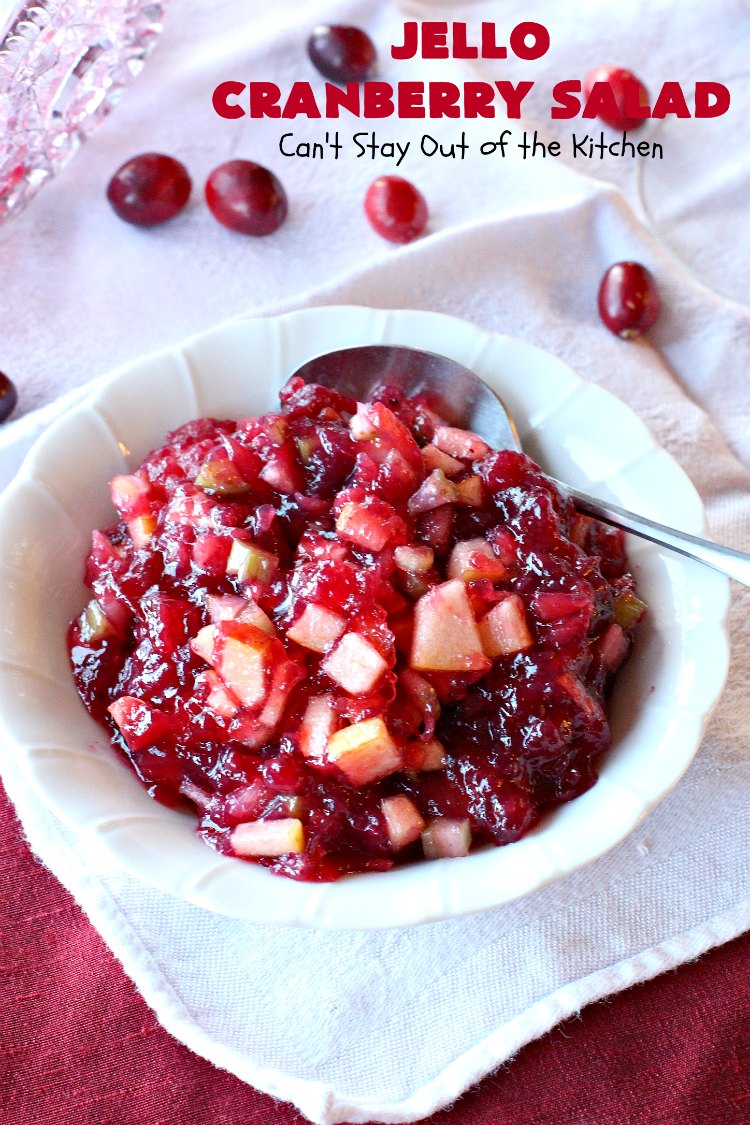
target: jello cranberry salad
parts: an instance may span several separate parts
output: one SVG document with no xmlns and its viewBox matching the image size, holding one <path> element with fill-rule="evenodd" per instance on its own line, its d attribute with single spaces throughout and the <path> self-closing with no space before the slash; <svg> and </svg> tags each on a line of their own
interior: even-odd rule
<svg viewBox="0 0 750 1125">
<path fill-rule="evenodd" d="M 203 419 L 183 425 L 132 474 L 115 477 L 110 486 L 118 521 L 94 534 L 85 574 L 93 598 L 69 629 L 69 657 L 85 708 L 106 728 L 154 799 L 197 813 L 199 834 L 210 846 L 297 879 L 330 881 L 354 872 L 379 871 L 421 859 L 463 856 L 476 846 L 509 844 L 529 830 L 546 810 L 589 789 L 610 739 L 606 708 L 611 679 L 628 654 L 644 608 L 627 565 L 622 533 L 583 516 L 528 457 L 510 450 L 493 451 L 478 435 L 448 425 L 428 403 L 386 388 L 365 404 L 295 377 L 281 390 L 281 412 L 235 421 Z"/>
</svg>

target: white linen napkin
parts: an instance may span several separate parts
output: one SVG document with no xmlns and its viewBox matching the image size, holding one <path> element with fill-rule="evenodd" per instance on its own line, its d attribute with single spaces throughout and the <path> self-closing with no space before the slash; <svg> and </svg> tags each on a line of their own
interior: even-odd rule
<svg viewBox="0 0 750 1125">
<path fill-rule="evenodd" d="M 151 130 L 178 133 L 169 111 L 179 100 L 176 63 L 199 89 L 207 74 L 230 76 L 246 47 L 255 72 L 283 83 L 292 72 L 288 44 L 321 17 L 319 3 L 289 3 L 281 30 L 277 17 L 258 18 L 239 46 L 219 31 L 212 38 L 198 5 L 173 2 L 174 34 L 142 81 L 76 164 L 0 235 L 19 254 L 20 290 L 8 293 L 20 317 L 33 274 L 47 265 L 64 293 L 48 305 L 52 324 L 39 320 L 36 346 L 17 329 L 8 334 L 8 349 L 35 366 L 30 401 L 49 400 L 51 364 L 71 389 L 92 372 L 260 303 L 260 287 L 238 293 L 263 254 L 264 292 L 277 309 L 311 303 L 350 303 L 443 310 L 542 345 L 629 403 L 689 473 L 706 503 L 712 535 L 732 546 L 750 550 L 750 398 L 744 373 L 750 360 L 750 311 L 715 296 L 695 281 L 640 225 L 626 178 L 621 190 L 562 165 L 532 174 L 515 164 L 493 179 L 473 166 L 455 172 L 424 163 L 413 166 L 433 206 L 433 235 L 397 252 L 376 245 L 355 220 L 363 186 L 375 172 L 346 164 L 330 197 L 345 214 L 314 231 L 323 210 L 313 200 L 267 252 L 205 229 L 206 215 L 196 210 L 149 242 L 102 216 L 85 223 L 78 190 L 91 205 L 91 169 L 113 168 L 146 108 L 146 82 L 164 90 L 163 115 Z M 727 688 L 694 764 L 678 787 L 621 846 L 586 869 L 512 905 L 474 917 L 384 933 L 321 933 L 248 925 L 175 902 L 94 858 L 28 793 L 6 754 L 2 774 L 33 849 L 74 895 L 168 1030 L 192 1049 L 268 1093 L 292 1102 L 314 1122 L 412 1122 L 447 1104 L 525 1044 L 583 1005 L 679 964 L 750 927 L 750 711 L 743 672 L 750 657 L 750 595 L 737 588 L 731 620 L 734 657 Z M 597 281 L 608 264 L 625 256 L 645 262 L 659 279 L 665 313 L 647 341 L 623 344 L 600 326 L 595 309 Z M 665 2 L 641 6 L 637 29 L 609 3 L 583 4 L 599 61 L 643 62 L 672 8 Z M 387 43 L 399 16 L 497 18 L 497 5 L 419 4 L 330 3 L 326 17 L 369 26 Z M 683 48 L 712 66 L 727 32 L 720 20 L 679 9 L 691 23 Z M 82 285 L 91 320 L 108 326 L 107 338 L 88 339 L 73 321 L 74 350 L 60 349 L 61 318 L 71 313 L 70 283 Z M 0 438 L 0 473 L 8 475 L 40 418 L 32 414 L 7 427 Z M 574 38 L 552 5 L 538 4 L 536 18 L 545 19 L 569 52 L 554 62 L 555 78 L 572 67 Z M 84 273 L 105 228 L 113 254 L 126 256 L 117 291 L 101 263 Z M 195 153 L 205 145 L 207 169 L 220 147 L 214 122 L 196 116 Z M 677 57 L 674 37 L 647 69 L 664 75 Z M 290 161 L 288 175 L 301 195 L 318 180 Z M 208 49 L 199 61 L 184 53 L 190 28 Z M 184 273 L 192 252 L 209 280 Z M 521 3 L 507 4 L 508 21 L 529 18 Z M 310 255 L 303 264 L 294 255 L 305 237 Z M 52 231 L 60 210 L 73 229 Z M 148 310 L 161 293 L 163 320 Z M 120 314 L 112 311 L 113 294 L 124 293 Z M 304 297 L 289 299 L 304 284 L 316 285 Z M 44 230 L 55 233 L 50 246 L 39 241 Z M 145 266 L 154 273 L 139 295 Z M 211 260 L 221 246 L 223 271 Z M 20 252 L 31 244 L 31 266 Z"/>
</svg>

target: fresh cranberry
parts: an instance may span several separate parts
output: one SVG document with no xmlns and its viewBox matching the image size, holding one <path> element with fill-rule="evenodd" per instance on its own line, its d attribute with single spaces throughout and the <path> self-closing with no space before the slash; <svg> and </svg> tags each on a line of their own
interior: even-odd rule
<svg viewBox="0 0 750 1125">
<path fill-rule="evenodd" d="M 364 81 L 374 74 L 377 58 L 376 49 L 371 39 L 363 30 L 352 26 L 330 25 L 320 25 L 314 29 L 307 43 L 308 54 L 313 64 L 323 76 L 335 82 L 343 83 Z"/>
<path fill-rule="evenodd" d="M 584 94 L 588 100 L 595 83 L 607 83 L 612 91 L 619 112 L 615 114 L 599 113 L 599 118 L 606 124 L 618 131 L 633 130 L 645 124 L 646 118 L 629 115 L 628 110 L 631 105 L 631 99 L 643 106 L 648 106 L 648 92 L 643 84 L 631 71 L 621 67 L 601 66 L 592 70 L 587 76 L 584 83 Z"/>
<path fill-rule="evenodd" d="M 0 372 L 0 423 L 5 422 L 13 412 L 17 402 L 17 391 L 12 381 L 4 373 Z"/>
<path fill-rule="evenodd" d="M 384 175 L 375 180 L 368 189 L 365 198 L 365 212 L 370 223 L 376 232 L 389 241 L 401 244 L 411 242 L 422 234 L 428 221 L 428 211 L 425 199 L 415 186 L 402 177 L 391 175 Z"/>
<path fill-rule="evenodd" d="M 191 180 L 184 165 L 173 157 L 156 153 L 145 153 L 132 158 L 121 166 L 109 182 L 107 193 L 108 200 L 119 217 L 132 224 L 147 227 L 162 223 L 174 217 L 185 207 L 191 192 Z"/>
<path fill-rule="evenodd" d="M 625 261 L 616 263 L 609 268 L 602 279 L 598 295 L 598 306 L 601 319 L 608 329 L 622 338 L 636 337 L 649 330 L 657 320 L 660 310 L 660 301 L 655 281 L 649 270 L 637 262 Z"/>
<path fill-rule="evenodd" d="M 227 228 L 247 235 L 260 236 L 271 234 L 279 228 L 286 218 L 288 211 L 287 197 L 281 183 L 271 171 L 251 161 L 236 159 L 227 162 L 214 169 L 206 182 L 205 195 L 208 206 L 215 218 Z"/>
</svg>

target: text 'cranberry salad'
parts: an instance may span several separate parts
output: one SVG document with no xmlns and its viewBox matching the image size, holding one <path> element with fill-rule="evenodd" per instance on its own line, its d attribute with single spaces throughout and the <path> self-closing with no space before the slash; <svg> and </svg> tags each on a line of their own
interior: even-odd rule
<svg viewBox="0 0 750 1125">
<path fill-rule="evenodd" d="M 232 422 L 203 419 L 177 429 L 135 472 L 110 482 L 119 522 L 94 534 L 85 576 L 94 598 L 69 630 L 69 648 L 78 690 L 89 712 L 110 731 L 152 796 L 168 805 L 195 807 L 201 837 L 221 852 L 251 859 L 293 879 L 322 880 L 426 858 L 464 855 L 476 845 L 516 841 L 549 808 L 590 788 L 610 737 L 604 702 L 610 680 L 629 652 L 636 623 L 645 611 L 627 567 L 622 534 L 581 515 L 532 461 L 519 452 L 493 451 L 477 435 L 449 426 L 425 404 L 388 389 L 366 405 L 293 378 L 281 392 L 282 413 Z"/>
</svg>

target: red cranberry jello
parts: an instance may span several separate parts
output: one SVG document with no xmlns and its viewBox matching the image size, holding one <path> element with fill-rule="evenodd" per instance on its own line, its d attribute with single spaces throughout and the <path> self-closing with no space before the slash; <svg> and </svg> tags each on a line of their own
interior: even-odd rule
<svg viewBox="0 0 750 1125">
<path fill-rule="evenodd" d="M 589 789 L 610 739 L 605 703 L 612 676 L 627 656 L 643 609 L 627 566 L 622 534 L 581 515 L 529 458 L 517 452 L 491 450 L 479 436 L 447 425 L 428 405 L 387 388 L 367 405 L 293 378 L 281 392 L 281 413 L 233 421 L 202 419 L 179 428 L 130 475 L 118 476 L 109 485 L 119 520 L 94 534 L 85 574 L 93 598 L 69 631 L 69 648 L 76 684 L 86 708 L 108 731 L 152 796 L 168 805 L 194 809 L 202 839 L 221 852 L 253 860 L 293 879 L 320 880 L 435 857 L 464 856 L 474 847 L 517 841 L 548 809 Z"/>
</svg>

